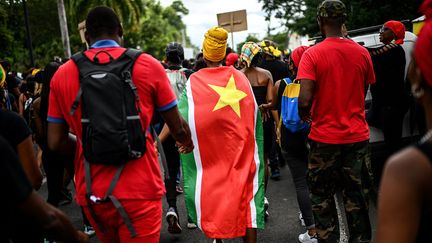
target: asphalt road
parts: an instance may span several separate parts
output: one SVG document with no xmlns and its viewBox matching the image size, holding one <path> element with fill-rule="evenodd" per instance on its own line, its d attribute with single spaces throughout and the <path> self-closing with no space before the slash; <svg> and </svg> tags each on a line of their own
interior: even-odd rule
<svg viewBox="0 0 432 243">
<path fill-rule="evenodd" d="M 288 167 L 281 167 L 281 179 L 278 181 L 269 180 L 269 184 L 267 190 L 267 196 L 270 203 L 269 212 L 270 216 L 267 222 L 264 230 L 258 230 L 258 242 L 273 243 L 293 243 L 298 242 L 298 235 L 305 232 L 305 228 L 301 226 L 298 216 L 299 212 L 299 208 L 297 204 L 295 190 Z M 181 227 L 183 228 L 183 232 L 178 235 L 173 235 L 167 232 L 167 225 L 164 219 L 161 233 L 160 243 L 209 243 L 213 241 L 205 236 L 199 229 L 188 230 L 186 226 L 187 222 L 183 195 L 179 195 L 177 200 Z M 74 203 L 60 208 L 69 216 L 73 223 L 78 229 L 82 229 L 82 225 L 81 212 L 78 206 Z M 375 232 L 375 209 L 372 204 L 370 214 L 372 223 L 373 233 Z M 41 195 L 46 196 L 46 182 L 40 190 Z M 234 239 L 224 240 L 224 242 L 243 242 L 242 239 Z M 341 242 L 347 242 L 345 234 L 342 233 Z M 95 235 L 91 241 L 95 243 L 100 242 Z M 164 212 L 168 206 L 164 200 Z"/>
</svg>

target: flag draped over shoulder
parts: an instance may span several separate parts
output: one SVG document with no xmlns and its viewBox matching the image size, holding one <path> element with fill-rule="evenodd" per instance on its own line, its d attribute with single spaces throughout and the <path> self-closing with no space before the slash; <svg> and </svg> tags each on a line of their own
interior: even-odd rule
<svg viewBox="0 0 432 243">
<path fill-rule="evenodd" d="M 191 75 L 179 103 L 180 112 L 190 126 L 195 147 L 193 152 L 181 156 L 182 161 L 186 204 L 189 216 L 209 238 L 231 238 L 244 236 L 247 228 L 264 228 L 264 171 L 262 123 L 259 110 L 250 85 L 245 75 L 232 67 L 218 67 L 216 68 L 205 68 Z"/>
</svg>

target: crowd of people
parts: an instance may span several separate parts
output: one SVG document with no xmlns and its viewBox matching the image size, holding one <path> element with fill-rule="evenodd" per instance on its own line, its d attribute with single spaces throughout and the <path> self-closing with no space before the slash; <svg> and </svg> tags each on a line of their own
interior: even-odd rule
<svg viewBox="0 0 432 243">
<path fill-rule="evenodd" d="M 376 242 L 427 242 L 432 210 L 432 131 L 427 129 L 416 144 L 403 149 L 402 124 L 411 98 L 424 107 L 425 126 L 431 130 L 432 110 L 432 0 L 425 0 L 420 9 L 427 18 L 417 40 L 405 81 L 406 58 L 404 49 L 405 27 L 401 22 L 391 20 L 383 24 L 379 36 L 383 45 L 377 48 L 366 48 L 349 38 L 346 29 L 346 7 L 340 0 L 325 0 L 318 6 L 317 21 L 324 40 L 311 46 L 300 46 L 287 53 L 279 50 L 274 42 L 266 39 L 259 43 L 246 42 L 238 53 L 227 47 L 228 32 L 220 27 L 211 28 L 205 33 L 201 52 L 192 60 L 185 60 L 183 46 L 177 42 L 167 43 L 164 60 L 160 61 L 141 51 L 123 47 L 123 30 L 118 16 L 112 9 L 104 6 L 93 8 L 87 15 L 85 36 L 89 49 L 74 55 L 68 60 L 51 62 L 42 69 L 33 68 L 18 76 L 8 61 L 0 61 L 0 179 L 7 196 L 1 203 L 4 209 L 1 216 L 9 223 L 0 229 L 0 242 L 89 242 L 94 233 L 103 242 L 159 242 L 163 216 L 171 234 L 182 234 L 176 196 L 184 193 L 187 212 L 187 229 L 200 228 L 205 235 L 218 243 L 228 238 L 242 237 L 245 243 L 257 242 L 257 229 L 263 229 L 268 216 L 269 201 L 266 196 L 269 178 L 276 180 L 280 179 L 280 167 L 286 164 L 290 170 L 300 211 L 298 216 L 305 231 L 297 233 L 299 242 L 340 242 L 340 227 L 334 194 L 341 192 L 347 222 L 349 242 L 372 242 L 372 231 L 369 215 L 370 193 L 378 188 L 378 204 Z M 368 126 L 382 128 L 386 150 L 386 161 L 371 163 Z M 58 207 L 72 202 L 74 197 L 81 208 L 84 228 L 77 231 L 68 218 Z M 37 193 L 46 177 L 48 196 L 46 201 Z M 366 113 L 365 98 L 369 88 L 373 98 L 371 109 Z M 163 212 L 162 202 L 165 195 L 168 211 Z M 70 190 L 71 182 L 75 188 L 75 196 Z"/>
</svg>

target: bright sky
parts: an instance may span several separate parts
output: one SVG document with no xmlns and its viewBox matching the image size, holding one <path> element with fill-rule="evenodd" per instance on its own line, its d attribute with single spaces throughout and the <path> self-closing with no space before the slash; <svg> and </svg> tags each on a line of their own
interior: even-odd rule
<svg viewBox="0 0 432 243">
<path fill-rule="evenodd" d="M 192 43 L 200 48 L 201 48 L 204 34 L 208 29 L 217 25 L 217 18 L 216 14 L 220 13 L 246 9 L 247 15 L 248 31 L 234 32 L 234 45 L 236 46 L 238 42 L 243 42 L 249 34 L 258 34 L 259 39 L 265 38 L 268 24 L 265 20 L 265 13 L 262 9 L 262 3 L 258 3 L 258 0 L 182 0 L 185 7 L 189 9 L 189 14 L 183 17 L 183 21 L 187 27 L 187 34 L 190 38 Z M 169 6 L 174 0 L 159 0 L 163 6 Z M 272 19 L 271 24 L 272 27 L 279 27 L 280 25 L 279 21 L 275 19 Z M 228 45 L 231 46 L 231 33 L 228 40 Z M 276 33 L 276 31 L 271 33 Z"/>
</svg>

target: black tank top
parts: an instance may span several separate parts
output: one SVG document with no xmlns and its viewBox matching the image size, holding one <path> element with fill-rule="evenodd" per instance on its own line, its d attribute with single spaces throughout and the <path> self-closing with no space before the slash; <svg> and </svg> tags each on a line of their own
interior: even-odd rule
<svg viewBox="0 0 432 243">
<path fill-rule="evenodd" d="M 431 242 L 429 231 L 432 227 L 432 209 L 431 205 L 428 205 L 427 202 L 423 201 L 423 203 L 421 211 L 421 217 L 418 231 L 416 241 L 418 243 L 424 243 Z M 426 142 L 420 142 L 414 146 L 418 149 L 428 157 L 430 163 L 432 163 L 432 143 L 428 141 Z"/>
<path fill-rule="evenodd" d="M 267 86 L 252 86 L 253 91 L 257 104 L 259 105 L 267 103 L 267 98 L 266 100 L 267 94 Z"/>
</svg>

